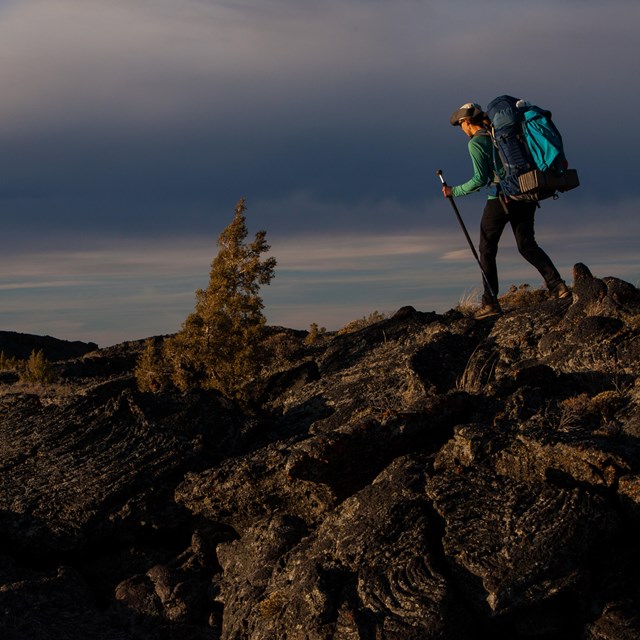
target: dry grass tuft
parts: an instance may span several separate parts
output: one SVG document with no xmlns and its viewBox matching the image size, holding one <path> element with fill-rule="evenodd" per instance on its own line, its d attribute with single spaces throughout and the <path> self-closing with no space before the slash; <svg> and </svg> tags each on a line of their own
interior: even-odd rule
<svg viewBox="0 0 640 640">
<path fill-rule="evenodd" d="M 472 353 L 462 374 L 457 382 L 457 389 L 469 393 L 474 394 L 482 392 L 486 386 L 494 378 L 494 370 L 499 358 L 498 351 L 488 352 L 479 345 Z"/>
<path fill-rule="evenodd" d="M 482 291 L 478 288 L 474 288 L 474 289 L 463 292 L 455 309 L 466 316 L 472 316 L 481 304 Z"/>
<path fill-rule="evenodd" d="M 500 299 L 501 305 L 505 311 L 522 310 L 531 309 L 537 307 L 548 299 L 548 291 L 543 287 L 534 289 L 528 284 L 523 284 L 518 286 L 512 285 L 508 291 Z"/>
</svg>

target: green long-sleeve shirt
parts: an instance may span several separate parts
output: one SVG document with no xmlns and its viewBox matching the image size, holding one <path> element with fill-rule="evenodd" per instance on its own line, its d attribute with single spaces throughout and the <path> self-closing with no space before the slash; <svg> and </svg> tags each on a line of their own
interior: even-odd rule
<svg viewBox="0 0 640 640">
<path fill-rule="evenodd" d="M 489 185 L 494 182 L 495 174 L 494 164 L 493 145 L 490 135 L 487 133 L 478 133 L 469 140 L 468 147 L 469 153 L 471 157 L 474 173 L 472 178 L 465 183 L 452 187 L 452 193 L 453 197 L 461 197 L 477 191 Z M 495 189 L 492 189 L 488 195 L 489 199 L 496 198 Z"/>
</svg>

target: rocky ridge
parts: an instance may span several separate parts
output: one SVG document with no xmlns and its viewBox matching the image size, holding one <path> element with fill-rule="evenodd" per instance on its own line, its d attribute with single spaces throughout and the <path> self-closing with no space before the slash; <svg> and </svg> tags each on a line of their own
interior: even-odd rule
<svg viewBox="0 0 640 640">
<path fill-rule="evenodd" d="M 132 370 L 143 343 L 128 343 L 55 362 L 66 391 L 24 388 L 17 383 L 0 385 L 0 438 L 2 485 L 0 496 L 0 636 L 9 640 L 276 639 L 409 640 L 540 639 L 623 640 L 640 638 L 640 548 L 637 541 L 640 522 L 640 290 L 618 278 L 595 278 L 585 265 L 575 265 L 572 305 L 550 300 L 544 292 L 522 288 L 504 297 L 505 315 L 495 321 L 476 321 L 457 309 L 442 315 L 403 308 L 391 317 L 349 333 L 323 334 L 309 344 L 306 332 L 270 328 L 274 364 L 253 389 L 253 411 L 243 410 L 214 392 L 144 394 L 137 391 Z"/>
<path fill-rule="evenodd" d="M 0 331 L 0 352 L 9 358 L 27 359 L 33 351 L 42 351 L 49 361 L 59 361 L 81 356 L 97 349 L 98 345 L 94 343 L 86 343 L 78 341 L 72 342 L 58 339 L 48 336 L 42 336 L 6 331 Z"/>
</svg>

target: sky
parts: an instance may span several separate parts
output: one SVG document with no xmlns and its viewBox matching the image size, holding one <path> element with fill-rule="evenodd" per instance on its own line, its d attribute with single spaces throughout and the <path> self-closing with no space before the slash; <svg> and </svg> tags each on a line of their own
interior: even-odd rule
<svg viewBox="0 0 640 640">
<path fill-rule="evenodd" d="M 472 172 L 464 134 L 449 125 L 449 115 L 466 101 L 485 104 L 505 92 L 550 109 L 563 136 L 568 160 L 580 175 L 581 187 L 543 204 L 536 215 L 536 238 L 571 285 L 573 264 L 583 261 L 597 277 L 616 276 L 639 286 L 640 193 L 634 152 L 640 145 L 636 112 L 640 104 L 637 62 L 640 58 L 640 3 L 634 0 L 449 0 L 440 3 L 427 0 L 108 0 L 0 0 L 0 329 L 94 342 L 104 346 L 177 331 L 194 306 L 196 289 L 206 287 L 219 233 L 231 222 L 237 200 L 246 197 L 249 233 L 264 229 L 278 264 L 273 282 L 261 289 L 267 323 L 305 330 L 312 322 L 332 330 L 377 311 L 388 314 L 407 304 L 423 311 L 443 312 L 479 295 L 480 273 L 435 172 L 441 168 L 449 185 L 465 182 Z M 502 239 L 498 261 L 502 293 L 512 284 L 542 285 L 539 274 L 517 254 L 509 228 Z M 485 195 L 475 194 L 456 201 L 472 238 L 476 238 Z"/>
</svg>

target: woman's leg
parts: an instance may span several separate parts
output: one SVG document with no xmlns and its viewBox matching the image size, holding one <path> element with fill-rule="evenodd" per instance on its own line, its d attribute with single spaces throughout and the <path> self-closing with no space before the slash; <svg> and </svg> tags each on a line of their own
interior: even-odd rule
<svg viewBox="0 0 640 640">
<path fill-rule="evenodd" d="M 483 280 L 484 288 L 482 303 L 486 305 L 494 303 L 499 287 L 496 258 L 498 250 L 498 244 L 505 226 L 509 220 L 499 199 L 488 199 L 484 209 L 480 227 L 480 241 L 479 248 L 480 262 L 488 283 Z"/>
<path fill-rule="evenodd" d="M 509 202 L 509 219 L 520 254 L 539 271 L 547 286 L 551 290 L 558 286 L 563 281 L 557 269 L 549 257 L 539 246 L 536 241 L 534 227 L 535 212 L 537 207 L 535 202 Z"/>
</svg>

